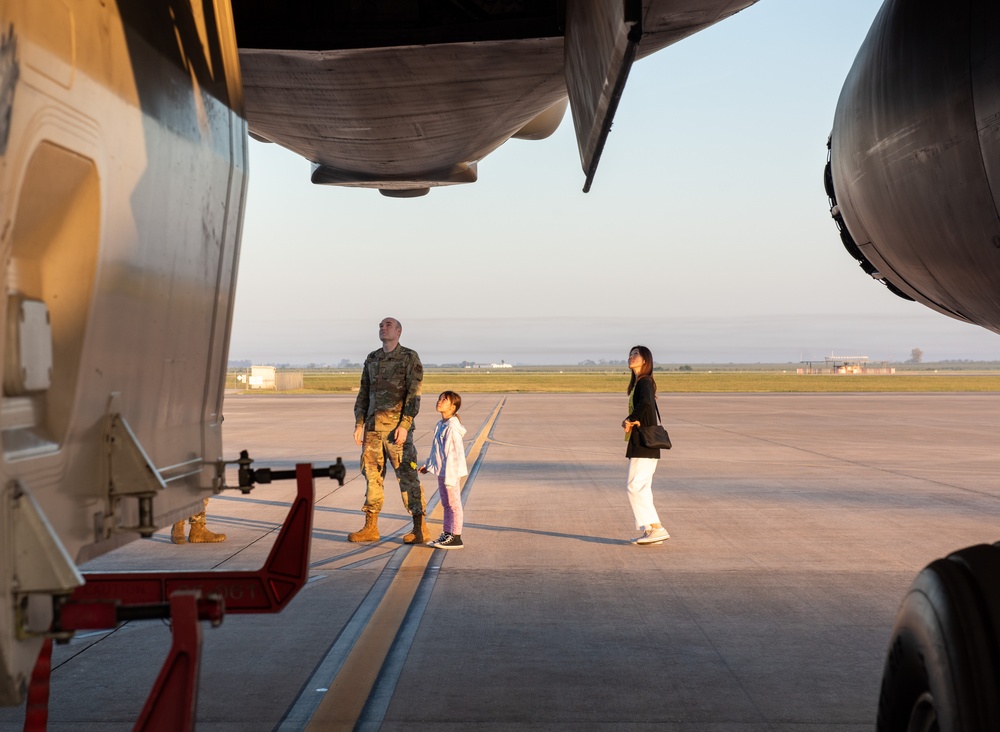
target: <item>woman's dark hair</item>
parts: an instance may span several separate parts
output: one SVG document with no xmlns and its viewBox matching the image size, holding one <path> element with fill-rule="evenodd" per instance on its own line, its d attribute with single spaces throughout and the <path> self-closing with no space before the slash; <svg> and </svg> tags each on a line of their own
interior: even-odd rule
<svg viewBox="0 0 1000 732">
<path fill-rule="evenodd" d="M 439 395 L 439 399 L 444 398 L 448 399 L 455 409 L 456 415 L 461 405 L 461 398 L 459 394 L 453 391 L 448 390 L 443 392 Z"/>
<path fill-rule="evenodd" d="M 638 376 L 632 371 L 629 385 L 627 390 L 627 394 L 631 394 L 638 380 L 647 377 L 652 381 L 654 390 L 654 397 L 656 393 L 656 387 L 655 380 L 652 375 L 653 367 L 653 360 L 651 352 L 647 347 L 640 345 L 635 345 L 629 351 L 630 356 L 632 351 L 637 351 L 639 356 L 644 360 L 643 366 L 640 368 Z"/>
</svg>

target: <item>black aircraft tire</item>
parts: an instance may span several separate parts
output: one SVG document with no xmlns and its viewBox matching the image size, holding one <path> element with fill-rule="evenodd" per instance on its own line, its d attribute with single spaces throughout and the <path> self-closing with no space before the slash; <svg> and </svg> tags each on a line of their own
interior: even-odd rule
<svg viewBox="0 0 1000 732">
<path fill-rule="evenodd" d="M 997 697 L 1000 677 L 1000 644 L 997 633 L 1000 628 L 1000 547 L 986 545 L 970 547 L 931 564 L 920 573 L 911 587 L 897 615 L 884 671 L 880 696 L 877 727 L 878 732 L 995 732 L 1000 729 L 1000 702 Z"/>
</svg>

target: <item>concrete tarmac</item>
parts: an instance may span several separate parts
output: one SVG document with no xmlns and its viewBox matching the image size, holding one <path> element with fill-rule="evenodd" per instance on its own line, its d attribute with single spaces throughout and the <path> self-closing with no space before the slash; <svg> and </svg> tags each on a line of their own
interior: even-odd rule
<svg viewBox="0 0 1000 732">
<path fill-rule="evenodd" d="M 289 468 L 297 462 L 327 463 L 341 455 L 349 467 L 347 484 L 317 478 L 310 580 L 283 614 L 229 616 L 220 628 L 204 627 L 197 729 L 226 731 L 344 729 L 625 729 L 819 732 L 873 729 L 884 655 L 896 609 L 916 573 L 929 562 L 963 546 L 1000 540 L 998 466 L 1000 394 L 660 395 L 660 410 L 676 447 L 660 460 L 653 485 L 656 507 L 672 538 L 660 546 L 629 545 L 635 531 L 624 487 L 623 395 L 467 395 L 460 414 L 479 455 L 465 490 L 465 550 L 449 551 L 404 546 L 400 537 L 410 526 L 390 472 L 377 544 L 349 544 L 345 534 L 361 527 L 364 489 L 353 432 L 353 396 L 228 396 L 225 427 L 227 458 L 247 448 L 259 467 Z M 54 651 L 49 730 L 131 730 L 170 644 L 170 629 L 160 621 L 146 621 L 79 636 Z M 89 563 L 86 570 L 249 569 L 261 566 L 296 488 L 289 482 L 258 486 L 250 496 L 228 491 L 210 501 L 209 528 L 229 534 L 223 544 L 174 546 L 166 530 Z M 415 433 L 419 456 L 425 458 L 436 418 L 433 395 L 426 395 Z M 0 730 L 21 730 L 24 709 L 0 709 Z M 433 476 L 423 480 L 439 517 Z"/>
</svg>

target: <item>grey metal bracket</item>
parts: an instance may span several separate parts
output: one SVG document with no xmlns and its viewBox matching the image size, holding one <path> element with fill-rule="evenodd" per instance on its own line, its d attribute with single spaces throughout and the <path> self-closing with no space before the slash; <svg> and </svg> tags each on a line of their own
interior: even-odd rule
<svg viewBox="0 0 1000 732">
<path fill-rule="evenodd" d="M 151 536 L 157 529 L 153 522 L 153 498 L 167 486 L 159 471 L 151 461 L 126 420 L 121 414 L 116 411 L 109 413 L 105 438 L 108 473 L 108 486 L 111 518 L 118 517 L 120 501 L 126 497 L 138 499 L 139 519 L 137 526 L 111 526 L 112 531 L 134 531 L 145 537 Z"/>
<path fill-rule="evenodd" d="M 16 633 L 19 640 L 31 637 L 46 636 L 51 620 L 52 598 L 66 597 L 84 583 L 84 579 L 40 507 L 25 484 L 13 480 L 4 491 L 9 525 L 4 527 L 6 535 L 10 537 L 10 549 L 12 556 L 12 588 L 14 599 Z"/>
</svg>

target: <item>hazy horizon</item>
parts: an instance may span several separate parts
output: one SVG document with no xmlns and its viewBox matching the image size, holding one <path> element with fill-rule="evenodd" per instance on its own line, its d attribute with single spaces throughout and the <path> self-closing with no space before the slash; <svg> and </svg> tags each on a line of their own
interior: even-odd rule
<svg viewBox="0 0 1000 732">
<path fill-rule="evenodd" d="M 925 361 L 1000 361 L 1000 337 L 979 327 L 965 325 L 916 306 L 912 315 L 871 315 L 791 314 L 735 317 L 599 318 L 544 317 L 534 318 L 417 318 L 403 321 L 402 343 L 418 352 L 425 363 L 491 362 L 530 365 L 573 365 L 585 360 L 623 360 L 632 346 L 640 343 L 649 346 L 657 363 L 794 363 L 837 355 L 868 356 L 870 361 L 905 362 L 918 347 Z M 235 327 L 229 357 L 233 361 L 249 360 L 254 363 L 336 364 L 343 360 L 360 363 L 368 353 L 378 347 L 377 320 L 394 313 L 381 311 L 369 319 L 317 319 L 256 321 Z"/>
</svg>

